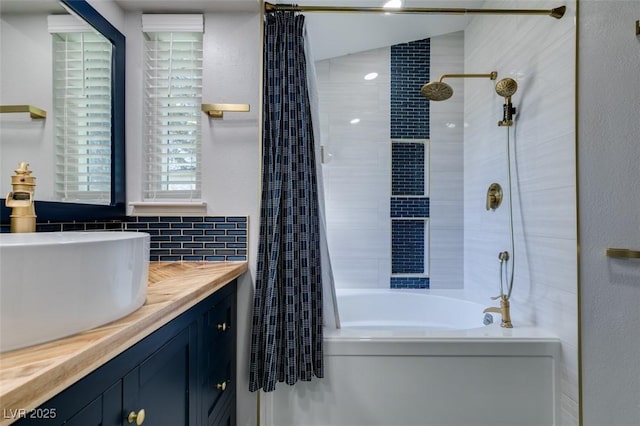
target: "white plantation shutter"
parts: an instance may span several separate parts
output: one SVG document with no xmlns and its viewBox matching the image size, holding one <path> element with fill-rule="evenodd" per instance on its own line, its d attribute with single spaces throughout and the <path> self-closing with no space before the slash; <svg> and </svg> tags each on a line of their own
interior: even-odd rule
<svg viewBox="0 0 640 426">
<path fill-rule="evenodd" d="M 143 28 L 145 39 L 144 76 L 145 162 L 143 181 L 143 201 L 166 200 L 193 200 L 201 198 L 201 124 L 202 84 L 202 40 L 203 22 L 202 15 L 143 15 Z"/>
<path fill-rule="evenodd" d="M 108 40 L 87 26 L 78 26 L 76 17 L 67 16 L 62 18 L 71 18 L 70 25 L 65 28 L 64 21 L 57 17 L 49 20 L 49 29 L 52 34 L 53 60 L 53 69 L 55 157 L 55 192 L 57 200 L 110 204 L 111 198 L 111 70 L 112 46 Z"/>
</svg>

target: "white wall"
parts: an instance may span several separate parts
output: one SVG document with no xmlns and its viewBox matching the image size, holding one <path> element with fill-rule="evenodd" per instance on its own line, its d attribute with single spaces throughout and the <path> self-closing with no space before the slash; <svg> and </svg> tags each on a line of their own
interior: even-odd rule
<svg viewBox="0 0 640 426">
<path fill-rule="evenodd" d="M 514 191 L 515 250 L 516 272 L 511 304 L 515 328 L 519 323 L 528 322 L 555 332 L 562 340 L 561 383 L 561 421 L 563 425 L 578 424 L 577 242 L 574 103 L 575 99 L 575 5 L 569 1 L 567 14 L 560 20 L 543 17 L 520 16 L 516 17 L 492 16 L 474 18 L 465 32 L 465 72 L 473 73 L 499 72 L 498 78 L 511 77 L 518 81 L 519 89 L 512 99 L 518 111 L 515 126 L 510 129 L 512 153 L 516 159 L 512 164 Z M 503 99 L 494 92 L 494 82 L 469 78 L 465 83 L 465 118 L 469 124 L 465 131 L 465 289 L 489 306 L 494 303 L 488 298 L 499 294 L 499 271 L 498 252 L 510 250 L 507 201 L 493 213 L 485 210 L 487 187 L 493 182 L 498 182 L 507 190 L 506 144 L 507 128 L 496 126 L 502 115 Z M 499 7 L 517 7 L 517 1 L 499 1 Z M 545 7 L 549 2 L 538 2 L 537 7 Z"/>
<path fill-rule="evenodd" d="M 631 0 L 610 2 L 599 0 L 580 0 L 579 29 L 579 96 L 578 134 L 579 138 L 580 260 L 582 343 L 583 420 L 584 426 L 634 426 L 640 424 L 640 363 L 638 357 L 640 342 L 640 260 L 611 260 L 604 255 L 607 247 L 640 249 L 640 193 L 637 188 L 640 180 L 640 38 L 634 34 L 635 21 L 640 19 L 640 0 Z"/>
<path fill-rule="evenodd" d="M 248 393 L 248 376 L 251 315 L 258 236 L 259 213 L 258 208 L 259 156 L 260 66 L 261 47 L 260 34 L 260 17 L 254 13 L 227 13 L 221 14 L 207 13 L 205 17 L 204 50 L 203 103 L 250 103 L 250 113 L 226 113 L 223 120 L 202 119 L 203 149 L 202 199 L 207 202 L 206 215 L 249 216 L 249 253 L 250 271 L 239 280 L 238 297 L 238 375 L 237 424 L 242 426 L 255 424 L 256 393 Z M 142 135 L 142 53 L 141 14 L 136 12 L 128 12 L 125 17 L 127 44 L 126 114 L 127 118 L 126 140 L 127 144 L 127 202 L 141 201 Z"/>
<path fill-rule="evenodd" d="M 390 186 L 391 153 L 390 144 L 390 48 L 382 48 L 319 61 L 316 65 L 321 132 L 321 140 L 327 154 L 331 155 L 323 166 L 326 201 L 327 234 L 336 288 L 389 288 L 389 280 L 391 273 Z M 364 81 L 363 76 L 371 72 L 378 72 L 380 76 L 370 81 Z M 350 120 L 357 117 L 361 120 L 358 124 L 350 124 Z"/>
<path fill-rule="evenodd" d="M 47 119 L 31 119 L 28 113 L 0 114 L 0 198 L 4 198 L 11 189 L 11 177 L 19 162 L 27 161 L 36 179 L 36 200 L 52 200 L 54 188 L 54 143 L 53 138 L 52 39 L 48 31 L 46 14 L 36 15 L 3 15 L 0 24 L 0 50 L 2 56 L 0 62 L 0 105 L 33 105 L 44 110 L 49 114 Z M 30 59 L 26 62 L 25 55 Z"/>
</svg>

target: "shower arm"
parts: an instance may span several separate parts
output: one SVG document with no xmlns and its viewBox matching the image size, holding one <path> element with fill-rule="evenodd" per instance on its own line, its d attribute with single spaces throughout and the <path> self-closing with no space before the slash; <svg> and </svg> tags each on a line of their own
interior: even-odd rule
<svg viewBox="0 0 640 426">
<path fill-rule="evenodd" d="M 446 78 L 488 78 L 492 80 L 496 80 L 497 76 L 497 73 L 498 72 L 494 71 L 488 74 L 444 74 L 440 77 L 439 82 L 441 82 Z"/>
</svg>

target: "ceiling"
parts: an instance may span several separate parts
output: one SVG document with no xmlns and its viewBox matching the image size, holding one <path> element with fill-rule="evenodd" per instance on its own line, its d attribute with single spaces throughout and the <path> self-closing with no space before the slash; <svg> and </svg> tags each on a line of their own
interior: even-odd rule
<svg viewBox="0 0 640 426">
<path fill-rule="evenodd" d="M 307 29 L 314 60 L 319 60 L 439 35 L 464 29 L 470 20 L 470 16 L 454 15 L 400 15 L 389 15 L 374 13 L 321 13 L 305 12 Z M 135 11 L 161 13 L 260 13 L 261 0 L 114 0 L 124 11 Z M 61 8 L 58 0 L 0 0 L 0 13 L 17 13 L 34 12 L 47 13 L 60 12 Z M 481 7 L 485 0 L 404 0 L 405 7 L 421 7 L 438 8 L 442 7 L 473 8 Z M 385 0 L 297 0 L 296 4 L 303 6 L 313 5 L 324 6 L 334 6 L 345 5 L 357 7 L 381 7 Z M 273 4 L 286 1 L 272 0 Z M 103 0 L 89 0 L 93 2 Z"/>
<path fill-rule="evenodd" d="M 442 15 L 386 15 L 366 13 L 317 13 L 305 12 L 308 32 L 313 58 L 319 60 L 434 36 L 464 29 L 471 18 L 464 16 Z M 125 11 L 136 11 L 166 13 L 226 12 L 260 12 L 261 0 L 114 0 Z M 272 0 L 271 3 L 294 3 L 300 5 L 336 6 L 343 5 L 362 7 L 381 7 L 385 0 L 301 0 L 294 2 Z M 480 7 L 485 0 L 404 0 L 405 7 L 452 7 L 469 8 Z"/>
<path fill-rule="evenodd" d="M 373 13 L 305 13 L 308 34 L 314 60 L 319 60 L 426 38 L 462 30 L 468 25 L 470 17 L 461 15 L 392 14 L 388 15 Z M 430 8 L 451 7 L 471 8 L 480 6 L 485 0 L 465 1 L 404 0 L 404 7 L 426 7 Z M 334 6 L 339 4 L 362 7 L 381 7 L 385 0 L 353 0 L 340 2 L 324 0 L 298 0 L 297 5 L 319 5 Z"/>
</svg>

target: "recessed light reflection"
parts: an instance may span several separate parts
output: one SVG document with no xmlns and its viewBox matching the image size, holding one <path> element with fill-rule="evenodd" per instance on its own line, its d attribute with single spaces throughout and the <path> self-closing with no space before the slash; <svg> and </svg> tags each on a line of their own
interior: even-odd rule
<svg viewBox="0 0 640 426">
<path fill-rule="evenodd" d="M 455 128 L 456 126 L 456 124 L 452 122 L 449 122 L 445 123 L 445 125 L 447 128 Z"/>
<path fill-rule="evenodd" d="M 402 0 L 389 0 L 384 4 L 383 8 L 391 9 L 395 9 L 403 7 L 402 6 Z"/>
<path fill-rule="evenodd" d="M 351 120 L 350 119 L 350 124 L 356 124 L 360 122 L 360 119 L 359 118 L 355 118 Z"/>
<path fill-rule="evenodd" d="M 366 74 L 364 77 L 365 80 L 372 80 L 378 77 L 378 73 L 374 72 L 373 72 Z"/>
</svg>

